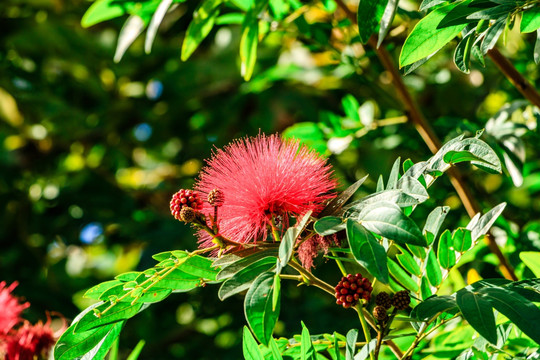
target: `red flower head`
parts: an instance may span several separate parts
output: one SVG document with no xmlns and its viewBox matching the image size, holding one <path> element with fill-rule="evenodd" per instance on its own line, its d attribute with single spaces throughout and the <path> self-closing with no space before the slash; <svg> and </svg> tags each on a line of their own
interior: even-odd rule
<svg viewBox="0 0 540 360">
<path fill-rule="evenodd" d="M 13 282 L 9 287 L 6 287 L 6 282 L 2 281 L 0 284 L 0 335 L 5 335 L 16 325 L 22 321 L 20 316 L 23 310 L 31 305 L 27 302 L 23 303 L 16 297 L 11 294 L 11 293 L 18 284 L 17 282 Z"/>
<path fill-rule="evenodd" d="M 25 321 L 24 325 L 19 328 L 15 334 L 7 338 L 6 345 L 7 355 L 6 360 L 33 360 L 37 356 L 40 358 L 46 358 L 51 348 L 55 342 L 55 338 L 52 330 L 50 326 L 50 318 L 44 325 L 41 321 L 32 326 L 29 322 Z"/>
<path fill-rule="evenodd" d="M 220 234 L 234 241 L 244 243 L 266 239 L 271 219 L 281 220 L 286 223 L 289 216 L 300 216 L 311 210 L 316 213 L 324 207 L 325 201 L 335 196 L 333 192 L 337 183 L 332 177 L 331 167 L 319 154 L 294 140 L 285 140 L 277 135 L 260 135 L 254 138 L 247 138 L 235 141 L 224 148 L 216 151 L 201 172 L 195 190 L 207 196 L 214 189 L 220 190 L 223 195 L 218 219 Z M 210 237 L 201 231 L 199 235 L 202 248 L 212 246 Z M 205 202 L 202 213 L 212 214 L 213 208 Z"/>
</svg>

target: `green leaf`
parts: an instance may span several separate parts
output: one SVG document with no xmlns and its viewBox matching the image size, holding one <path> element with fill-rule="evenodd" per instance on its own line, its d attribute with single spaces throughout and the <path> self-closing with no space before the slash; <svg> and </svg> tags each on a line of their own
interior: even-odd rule
<svg viewBox="0 0 540 360">
<path fill-rule="evenodd" d="M 404 194 L 406 194 L 415 199 L 420 203 L 425 201 L 430 197 L 426 189 L 421 183 L 420 181 L 412 177 L 407 175 L 400 178 L 395 187 L 402 190 Z"/>
<path fill-rule="evenodd" d="M 410 275 L 405 272 L 397 263 L 390 259 L 388 259 L 388 267 L 391 275 L 402 285 L 407 289 L 415 293 L 419 291 L 419 287 L 417 283 L 412 279 Z"/>
<path fill-rule="evenodd" d="M 522 15 L 520 27 L 520 31 L 523 33 L 527 33 L 535 31 L 540 28 L 540 7 L 534 6 L 522 12 Z"/>
<path fill-rule="evenodd" d="M 523 332 L 537 343 L 540 344 L 540 326 L 537 325 L 540 323 L 540 309 L 530 301 L 517 293 L 506 288 L 496 287 L 487 287 L 479 290 L 479 293 L 496 309 L 503 314 L 519 328 Z"/>
<path fill-rule="evenodd" d="M 273 257 L 266 257 L 256 261 L 238 272 L 224 282 L 221 286 L 218 292 L 218 297 L 222 300 L 248 289 L 256 278 L 263 273 L 272 269 L 276 265 L 277 258 Z"/>
<path fill-rule="evenodd" d="M 327 216 L 332 215 L 338 212 L 342 207 L 352 196 L 359 188 L 365 181 L 368 177 L 368 174 L 350 186 L 344 191 L 331 201 L 318 215 L 321 219 Z"/>
<path fill-rule="evenodd" d="M 192 255 L 187 253 L 183 251 L 172 251 L 172 255 L 178 259 L 179 261 L 183 261 L 179 268 L 186 273 L 205 279 L 212 281 L 215 281 L 220 270 L 215 268 L 211 259 L 198 255 Z"/>
<path fill-rule="evenodd" d="M 389 30 L 391 26 L 398 8 L 399 0 L 388 0 L 388 3 L 386 7 L 380 22 L 379 36 L 378 37 L 377 47 L 380 47 Z"/>
<path fill-rule="evenodd" d="M 243 353 L 244 359 L 249 360 L 264 360 L 261 350 L 260 350 L 256 341 L 247 326 L 244 326 L 243 331 L 243 343 L 242 341 Z"/>
<path fill-rule="evenodd" d="M 533 56 L 534 63 L 538 65 L 540 62 L 540 29 L 538 29 L 536 38 Z"/>
<path fill-rule="evenodd" d="M 453 232 L 452 237 L 453 245 L 455 251 L 462 253 L 470 249 L 472 245 L 472 235 L 471 231 L 464 228 L 458 228 Z"/>
<path fill-rule="evenodd" d="M 433 295 L 433 293 L 430 287 L 429 282 L 429 281 L 426 276 L 423 276 L 421 280 L 420 289 L 421 298 L 424 300 L 428 298 Z"/>
<path fill-rule="evenodd" d="M 145 42 L 145 51 L 148 55 L 151 51 L 152 45 L 156 35 L 159 27 L 164 17 L 171 6 L 174 0 L 161 0 L 161 1 L 151 20 L 148 28 L 146 37 Z"/>
<path fill-rule="evenodd" d="M 462 315 L 477 332 L 492 344 L 497 344 L 497 332 L 493 310 L 491 303 L 482 296 L 465 288 L 456 293 L 456 302 Z"/>
<path fill-rule="evenodd" d="M 439 240 L 437 254 L 440 266 L 445 269 L 449 269 L 455 265 L 456 261 L 455 250 L 454 252 L 453 245 L 452 236 L 449 230 L 446 230 L 441 236 Z"/>
<path fill-rule="evenodd" d="M 453 59 L 456 66 L 459 70 L 466 74 L 470 73 L 470 62 L 471 52 L 475 33 L 474 29 L 464 36 L 457 46 L 455 50 Z"/>
<path fill-rule="evenodd" d="M 206 37 L 212 29 L 219 14 L 219 8 L 222 3 L 222 0 L 204 0 L 194 12 L 193 19 L 189 25 L 182 45 L 181 56 L 181 61 L 186 61 L 192 54 Z"/>
<path fill-rule="evenodd" d="M 301 346 L 301 360 L 316 360 L 316 352 L 314 348 L 312 343 L 311 338 L 309 331 L 303 322 L 302 323 Z"/>
<path fill-rule="evenodd" d="M 325 236 L 333 234 L 344 229 L 346 226 L 342 218 L 333 216 L 327 216 L 318 220 L 314 225 L 314 230 L 320 235 Z"/>
<path fill-rule="evenodd" d="M 427 246 L 426 240 L 415 223 L 405 215 L 397 205 L 387 202 L 379 202 L 363 210 L 360 215 L 359 219 L 364 227 L 373 232 L 401 244 L 407 244 L 423 246 Z"/>
<path fill-rule="evenodd" d="M 384 248 L 367 229 L 357 222 L 351 219 L 347 219 L 347 238 L 354 257 L 360 265 L 364 267 L 376 278 L 384 284 L 388 284 L 388 273 L 386 252 Z"/>
<path fill-rule="evenodd" d="M 346 360 L 353 360 L 355 353 L 356 347 L 356 343 L 358 336 L 358 330 L 356 329 L 352 329 L 350 330 L 349 330 L 346 336 Z"/>
<path fill-rule="evenodd" d="M 431 162 L 433 169 L 444 171 L 446 167 L 440 163 L 439 158 L 447 164 L 465 161 L 471 161 L 471 163 L 490 173 L 501 173 L 501 166 L 499 158 L 493 150 L 484 142 L 475 138 L 468 138 L 457 141 L 453 141 L 446 143 L 433 158 Z"/>
<path fill-rule="evenodd" d="M 357 16 L 357 21 L 360 39 L 363 44 L 366 44 L 371 36 L 375 31 L 381 19 L 386 7 L 387 0 L 382 1 L 380 0 L 360 0 L 358 7 Z"/>
<path fill-rule="evenodd" d="M 442 281 L 442 274 L 434 251 L 431 249 L 428 254 L 426 266 L 426 274 L 431 285 L 435 287 L 439 286 Z"/>
<path fill-rule="evenodd" d="M 336 360 L 342 360 L 342 358 L 339 346 L 337 333 L 335 331 L 333 334 L 333 340 L 334 340 L 333 344 L 334 348 L 333 353 L 333 359 Z M 332 356 L 332 353 L 331 354 Z"/>
<path fill-rule="evenodd" d="M 443 3 L 447 2 L 449 0 L 423 0 L 419 8 L 420 11 L 424 11 L 430 8 Z"/>
<path fill-rule="evenodd" d="M 266 272 L 257 277 L 248 291 L 245 298 L 244 306 L 245 314 L 248 324 L 258 340 L 265 345 L 268 345 L 274 328 L 278 318 L 280 310 L 280 303 L 279 298 L 274 311 L 273 308 L 273 291 L 274 273 Z"/>
<path fill-rule="evenodd" d="M 118 280 L 111 280 L 99 284 L 91 288 L 85 292 L 84 297 L 87 298 L 92 299 L 99 300 L 102 294 L 108 290 L 114 287 L 122 284 L 122 282 Z"/>
<path fill-rule="evenodd" d="M 143 31 L 147 24 L 144 19 L 137 15 L 131 15 L 125 22 L 120 31 L 118 38 L 117 46 L 115 52 L 113 60 L 118 64 L 127 50 L 131 45 Z"/>
<path fill-rule="evenodd" d="M 350 119 L 357 123 L 361 122 L 360 121 L 360 116 L 358 111 L 360 106 L 360 105 L 357 100 L 353 95 L 349 94 L 347 94 L 342 100 L 342 105 L 344 109 L 346 116 Z"/>
<path fill-rule="evenodd" d="M 278 305 L 279 299 L 280 299 L 281 287 L 281 281 L 280 275 L 276 273 L 274 276 L 273 289 L 274 289 L 273 293 L 272 304 L 272 311 L 275 311 Z"/>
<path fill-rule="evenodd" d="M 398 157 L 393 164 L 389 177 L 386 187 L 387 190 L 394 189 L 396 188 L 397 182 L 399 178 L 399 173 L 401 161 L 401 157 Z"/>
<path fill-rule="evenodd" d="M 420 259 L 425 259 L 427 254 L 425 248 L 423 247 L 411 245 L 407 245 L 407 247 L 411 252 L 413 255 Z"/>
<path fill-rule="evenodd" d="M 434 53 L 448 43 L 462 31 L 465 27 L 466 23 L 442 27 L 441 23 L 452 9 L 456 8 L 459 3 L 455 3 L 443 7 L 437 8 L 417 23 L 413 30 L 406 39 L 401 51 L 399 63 L 401 67 L 411 64 Z"/>
<path fill-rule="evenodd" d="M 455 299 L 451 296 L 434 296 L 425 300 L 419 304 L 413 309 L 413 313 L 415 318 L 421 321 L 426 321 L 436 315 L 440 313 L 447 312 L 457 308 L 457 304 Z"/>
<path fill-rule="evenodd" d="M 410 273 L 417 276 L 421 276 L 421 271 L 419 265 L 407 250 L 400 246 L 397 247 L 401 250 L 401 254 L 397 254 L 396 257 L 401 266 Z"/>
<path fill-rule="evenodd" d="M 80 332 L 74 332 L 75 324 L 71 325 L 62 335 L 57 342 L 54 349 L 54 360 L 71 360 L 84 357 L 91 359 L 100 360 L 104 359 L 109 349 L 118 337 L 123 326 L 124 322 L 122 321 L 93 329 L 88 331 Z"/>
<path fill-rule="evenodd" d="M 270 257 L 276 258 L 278 254 L 277 248 L 269 248 L 271 249 L 260 250 L 254 253 L 248 255 L 244 257 L 238 257 L 234 262 L 227 264 L 221 268 L 220 272 L 217 275 L 216 280 L 222 280 L 227 279 L 231 277 L 235 274 L 257 261 L 263 258 Z M 214 265 L 218 262 L 216 261 Z"/>
<path fill-rule="evenodd" d="M 100 0 L 97 0 L 91 5 L 85 13 L 81 21 L 82 27 L 86 28 L 94 25 L 98 23 L 118 17 L 119 17 L 128 13 L 136 6 L 137 2 L 135 1 Z"/>
<path fill-rule="evenodd" d="M 246 14 L 242 28 L 242 33 L 240 43 L 240 50 L 241 72 L 244 80 L 248 81 L 252 76 L 256 61 L 257 53 L 259 30 L 259 20 L 258 18 L 260 11 L 261 13 L 268 3 L 266 1 L 258 0 L 254 0 L 254 3 Z"/>
<path fill-rule="evenodd" d="M 132 351 L 129 355 L 126 360 L 137 360 L 142 350 L 145 345 L 145 341 L 144 340 L 140 340 Z"/>
<path fill-rule="evenodd" d="M 108 324 L 128 319 L 137 314 L 141 309 L 143 305 L 142 303 L 137 303 L 133 305 L 129 303 L 119 302 L 106 312 L 98 317 L 94 312 L 89 312 L 82 317 L 78 322 L 74 330 L 76 332 L 82 332 Z M 107 302 L 95 308 L 98 312 L 102 312 L 110 306 L 111 304 Z"/>
<path fill-rule="evenodd" d="M 376 193 L 379 193 L 384 191 L 384 179 L 382 175 L 383 174 L 381 174 L 378 179 L 376 189 Z"/>
<path fill-rule="evenodd" d="M 434 239 L 438 234 L 439 230 L 447 215 L 451 207 L 445 206 L 441 206 L 435 208 L 428 216 L 422 232 L 428 239 L 428 244 L 432 244 Z"/>
<path fill-rule="evenodd" d="M 355 357 L 354 360 L 366 360 L 375 349 L 376 348 L 377 340 L 378 339 L 374 338 L 368 343 L 364 346 L 362 348 Z"/>
<path fill-rule="evenodd" d="M 521 252 L 519 255 L 520 258 L 527 267 L 533 272 L 535 276 L 540 278 L 540 252 Z"/>
<path fill-rule="evenodd" d="M 186 273 L 179 269 L 175 269 L 170 273 L 163 277 L 159 279 L 159 287 L 162 288 L 172 289 L 173 292 L 183 292 L 191 290 L 201 285 L 201 280 L 199 277 Z"/>
<path fill-rule="evenodd" d="M 271 352 L 272 356 L 272 360 L 283 360 L 280 350 L 274 338 L 272 336 L 270 339 L 269 345 Z"/>
<path fill-rule="evenodd" d="M 494 24 L 490 26 L 485 35 L 481 45 L 481 49 L 483 54 L 485 54 L 494 47 L 498 39 L 502 33 L 506 25 L 507 16 L 503 16 L 497 20 Z"/>
<path fill-rule="evenodd" d="M 292 255 L 292 254 L 296 240 L 300 234 L 301 234 L 310 218 L 312 212 L 310 211 L 306 213 L 297 225 L 293 227 L 288 228 L 280 244 L 279 251 L 279 255 L 276 266 L 276 273 L 279 274 L 283 268 L 287 265 Z"/>
<path fill-rule="evenodd" d="M 492 225 L 503 211 L 507 203 L 501 203 L 493 208 L 485 214 L 479 218 L 477 222 L 473 223 L 472 221 L 467 225 L 467 229 L 472 232 L 471 236 L 473 241 L 475 241 L 480 237 L 484 235 L 488 232 Z"/>
</svg>

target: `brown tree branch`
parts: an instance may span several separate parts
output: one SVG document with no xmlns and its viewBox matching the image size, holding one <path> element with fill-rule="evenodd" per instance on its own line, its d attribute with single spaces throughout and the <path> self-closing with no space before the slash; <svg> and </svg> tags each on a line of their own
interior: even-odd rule
<svg viewBox="0 0 540 360">
<path fill-rule="evenodd" d="M 442 143 L 425 117 L 405 85 L 401 76 L 391 56 L 384 47 L 377 47 L 377 41 L 375 37 L 370 37 L 368 43 L 375 51 L 384 68 L 390 73 L 396 91 L 405 108 L 406 113 L 420 135 L 432 153 L 436 153 L 441 147 Z M 461 174 L 457 168 L 450 168 L 449 173 L 451 182 L 463 204 L 469 216 L 472 217 L 480 211 L 480 206 L 466 185 Z M 505 278 L 516 281 L 517 278 L 513 269 L 492 236 L 489 234 L 484 238 L 490 249 L 498 258 L 501 272 Z M 336 0 L 339 7 L 344 11 L 351 22 L 356 23 L 356 16 L 342 0 Z M 514 67 L 505 59 L 508 63 L 504 63 L 506 71 Z M 525 82 L 518 82 L 531 93 L 531 87 L 523 85 L 527 81 L 523 79 Z M 501 62 L 500 58 L 494 56 Z"/>
<path fill-rule="evenodd" d="M 506 77 L 516 88 L 523 96 L 533 104 L 540 108 L 540 95 L 537 91 L 529 82 L 529 81 L 522 76 L 508 59 L 501 54 L 498 49 L 494 47 L 487 54 L 500 70 Z"/>
</svg>

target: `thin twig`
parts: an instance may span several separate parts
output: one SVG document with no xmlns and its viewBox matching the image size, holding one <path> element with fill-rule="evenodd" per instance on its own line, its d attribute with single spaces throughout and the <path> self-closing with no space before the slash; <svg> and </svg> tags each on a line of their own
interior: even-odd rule
<svg viewBox="0 0 540 360">
<path fill-rule="evenodd" d="M 529 81 L 522 76 L 513 65 L 505 56 L 500 53 L 498 49 L 494 47 L 487 54 L 496 65 L 499 69 L 506 77 L 516 88 L 523 96 L 533 104 L 540 108 L 540 95 L 535 88 L 531 85 Z"/>
<path fill-rule="evenodd" d="M 370 37 L 368 43 L 375 51 L 384 68 L 391 74 L 395 89 L 405 108 L 406 113 L 420 135 L 432 153 L 436 153 L 440 149 L 442 144 L 430 124 L 428 123 L 420 109 L 405 85 L 401 76 L 391 56 L 384 47 L 377 47 L 377 41 L 375 37 Z M 475 198 L 466 186 L 462 176 L 456 167 L 449 170 L 450 179 L 468 214 L 471 218 L 480 212 L 480 207 Z M 484 238 L 490 249 L 498 258 L 501 272 L 505 278 L 516 281 L 517 277 L 513 269 L 492 236 L 489 234 Z M 342 0 L 335 0 L 338 5 L 352 22 L 356 24 L 356 16 Z M 528 87 L 528 93 L 533 93 Z M 505 68 L 509 70 L 508 63 Z M 492 53 L 491 58 L 495 57 Z"/>
</svg>

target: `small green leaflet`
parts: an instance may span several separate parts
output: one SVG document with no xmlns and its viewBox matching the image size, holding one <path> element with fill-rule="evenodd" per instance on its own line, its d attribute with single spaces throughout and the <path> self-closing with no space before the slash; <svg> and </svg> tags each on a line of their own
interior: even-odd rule
<svg viewBox="0 0 540 360">
<path fill-rule="evenodd" d="M 259 341 L 265 345 L 268 345 L 275 325 L 279 316 L 280 308 L 280 304 L 279 297 L 274 311 L 273 309 L 274 273 L 266 272 L 257 277 L 248 291 L 245 298 L 244 307 L 246 319 L 253 332 Z"/>
<path fill-rule="evenodd" d="M 243 339 L 242 344 L 244 359 L 249 360 L 265 360 L 260 350 L 256 341 L 253 337 L 250 331 L 247 326 L 244 326 L 243 331 Z"/>
<path fill-rule="evenodd" d="M 388 2 L 387 0 L 360 0 L 358 7 L 357 15 L 357 19 L 359 34 L 362 43 L 366 44 L 371 36 L 375 31 L 381 19 L 385 9 Z"/>
<path fill-rule="evenodd" d="M 520 27 L 520 31 L 523 33 L 527 33 L 535 31 L 540 28 L 540 7 L 536 5 L 522 12 L 522 17 Z"/>
<path fill-rule="evenodd" d="M 443 7 L 437 8 L 417 23 L 413 30 L 406 39 L 401 51 L 399 62 L 400 67 L 411 64 L 428 56 L 440 49 L 460 33 L 465 28 L 466 23 L 449 26 L 440 27 L 440 24 L 446 17 L 459 3 L 454 3 Z"/>
<path fill-rule="evenodd" d="M 367 229 L 357 222 L 351 219 L 347 219 L 347 236 L 352 253 L 354 257 L 360 265 L 364 266 L 372 275 L 384 284 L 388 284 L 388 274 L 386 250 L 384 248 Z"/>
<path fill-rule="evenodd" d="M 195 11 L 193 15 L 193 19 L 188 27 L 184 41 L 182 45 L 181 58 L 182 61 L 186 61 L 210 32 L 219 14 L 219 8 L 222 3 L 222 0 L 204 0 Z"/>
<path fill-rule="evenodd" d="M 316 360 L 316 352 L 311 341 L 311 337 L 309 331 L 303 322 L 302 323 L 301 346 L 301 360 Z"/>
<path fill-rule="evenodd" d="M 540 252 L 521 252 L 519 255 L 520 258 L 527 267 L 533 272 L 535 276 L 540 278 Z"/>
<path fill-rule="evenodd" d="M 378 202 L 362 210 L 359 219 L 364 227 L 373 232 L 401 244 L 407 244 L 423 246 L 427 246 L 426 240 L 415 223 L 404 214 L 398 205 L 388 202 Z"/>
</svg>

